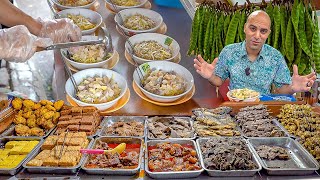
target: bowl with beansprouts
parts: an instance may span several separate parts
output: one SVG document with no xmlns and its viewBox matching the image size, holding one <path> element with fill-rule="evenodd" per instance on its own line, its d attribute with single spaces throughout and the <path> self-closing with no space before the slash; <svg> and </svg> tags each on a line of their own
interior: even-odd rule
<svg viewBox="0 0 320 180">
<path fill-rule="evenodd" d="M 132 57 L 138 64 L 142 64 L 146 62 L 155 61 L 172 61 L 178 56 L 180 51 L 180 47 L 178 43 L 172 38 L 166 35 L 155 33 L 144 33 L 142 34 L 138 34 L 131 37 L 128 40 L 125 44 L 125 47 L 126 51 L 132 53 Z M 133 46 L 133 50 L 131 47 L 128 42 L 129 40 Z"/>
<path fill-rule="evenodd" d="M 133 8 L 129 9 L 125 9 L 117 13 L 121 15 L 122 19 L 122 21 L 118 15 L 115 16 L 114 19 L 118 27 L 122 29 L 127 36 L 132 36 L 136 34 L 156 32 L 161 26 L 163 22 L 163 20 L 162 16 L 158 13 L 152 10 L 140 8 Z"/>
<path fill-rule="evenodd" d="M 67 81 L 65 85 L 65 89 L 68 96 L 80 106 L 94 106 L 101 110 L 105 110 L 109 108 L 118 102 L 124 95 L 127 90 L 127 83 L 124 77 L 120 74 L 112 70 L 105 69 L 99 68 L 93 68 L 76 72 L 73 76 L 76 82 L 78 90 L 76 95 L 74 91 L 74 85 L 73 87 L 70 77 Z"/>
<path fill-rule="evenodd" d="M 112 11 L 116 12 L 120 11 L 124 9 L 133 8 L 137 8 L 142 7 L 149 1 L 147 0 L 105 0 L 108 6 L 109 7 L 110 7 Z"/>
<path fill-rule="evenodd" d="M 115 50 L 112 52 L 107 52 L 107 47 L 103 44 L 98 44 L 94 45 L 87 45 L 83 46 L 73 47 L 66 49 L 61 49 L 61 53 L 62 57 L 63 58 L 72 66 L 77 69 L 80 70 L 91 68 L 95 68 L 104 67 L 112 58 L 115 52 Z M 82 36 L 82 40 L 84 41 L 89 40 L 96 40 L 99 38 L 96 36 Z"/>
<path fill-rule="evenodd" d="M 83 8 L 88 9 L 92 8 L 97 0 L 51 0 L 54 5 L 56 5 L 59 10 L 69 9 L 76 8 Z"/>
<path fill-rule="evenodd" d="M 102 16 L 98 13 L 94 11 L 87 9 L 82 9 L 76 8 L 78 9 L 66 9 L 59 12 L 58 13 L 60 16 L 61 17 L 69 18 L 70 19 L 81 29 L 82 33 L 82 35 L 89 35 L 93 34 L 96 30 L 102 23 Z"/>
<path fill-rule="evenodd" d="M 148 62 L 140 65 L 136 68 L 133 74 L 133 80 L 141 92 L 150 99 L 157 102 L 172 102 L 177 100 L 187 94 L 191 91 L 194 85 L 194 79 L 191 73 L 184 67 L 176 63 L 165 61 L 151 61 L 153 62 Z"/>
</svg>

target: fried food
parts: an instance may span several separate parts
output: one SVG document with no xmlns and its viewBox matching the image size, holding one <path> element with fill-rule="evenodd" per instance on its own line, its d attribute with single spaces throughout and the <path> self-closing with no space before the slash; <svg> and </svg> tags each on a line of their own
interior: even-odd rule
<svg viewBox="0 0 320 180">
<path fill-rule="evenodd" d="M 12 105 L 14 109 L 19 110 L 23 107 L 22 106 L 23 101 L 19 98 L 14 98 L 13 102 L 12 100 Z"/>
<path fill-rule="evenodd" d="M 42 129 L 38 127 L 34 127 L 30 129 L 30 135 L 35 136 L 44 136 L 45 133 L 44 133 L 43 129 Z"/>
<path fill-rule="evenodd" d="M 8 107 L 8 100 L 1 100 L 0 103 L 0 111 L 1 111 Z"/>
<path fill-rule="evenodd" d="M 45 119 L 50 119 L 54 116 L 55 112 L 54 111 L 51 111 L 44 113 L 43 116 Z"/>
<path fill-rule="evenodd" d="M 24 107 L 32 109 L 33 108 L 35 104 L 32 100 L 28 99 L 24 100 L 23 99 L 23 103 Z"/>
<path fill-rule="evenodd" d="M 55 126 L 51 120 L 47 120 L 43 125 L 44 128 L 48 130 L 54 128 L 54 126 Z"/>
<path fill-rule="evenodd" d="M 29 127 L 25 125 L 19 124 L 18 123 L 15 127 L 15 131 L 18 136 L 29 136 L 31 133 L 31 131 Z"/>
<path fill-rule="evenodd" d="M 13 122 L 16 124 L 19 124 L 26 125 L 27 121 L 25 118 L 20 115 L 16 115 Z"/>
<path fill-rule="evenodd" d="M 42 100 L 41 99 L 40 104 L 44 106 L 48 104 L 50 105 L 54 105 L 53 104 L 51 101 L 47 100 Z"/>
<path fill-rule="evenodd" d="M 53 118 L 52 117 L 52 122 L 55 124 L 57 124 L 58 120 L 60 116 L 60 112 L 55 112 Z"/>
<path fill-rule="evenodd" d="M 27 119 L 27 126 L 31 128 L 36 127 L 37 127 L 36 120 L 35 118 L 31 118 Z"/>
<path fill-rule="evenodd" d="M 56 109 L 51 105 L 47 104 L 45 107 L 50 111 L 56 111 Z"/>
<path fill-rule="evenodd" d="M 32 108 L 35 110 L 36 110 L 41 108 L 41 104 L 39 103 L 35 103 L 34 107 Z"/>
<path fill-rule="evenodd" d="M 32 111 L 28 111 L 24 113 L 23 114 L 22 116 L 27 119 L 34 113 Z"/>
<path fill-rule="evenodd" d="M 59 100 L 54 103 L 54 108 L 58 111 L 60 111 L 64 104 L 64 101 L 63 100 Z"/>
</svg>

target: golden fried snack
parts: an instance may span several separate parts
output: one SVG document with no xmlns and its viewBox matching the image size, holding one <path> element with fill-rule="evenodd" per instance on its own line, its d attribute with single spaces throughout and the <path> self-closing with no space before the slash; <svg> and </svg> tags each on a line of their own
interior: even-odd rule
<svg viewBox="0 0 320 180">
<path fill-rule="evenodd" d="M 54 111 L 51 111 L 47 112 L 44 114 L 43 115 L 44 118 L 49 119 L 50 119 L 54 116 L 55 112 Z"/>
<path fill-rule="evenodd" d="M 39 103 L 35 103 L 34 108 L 33 106 L 33 110 L 35 110 L 40 109 L 42 105 Z"/>
<path fill-rule="evenodd" d="M 55 124 L 57 124 L 58 120 L 60 116 L 60 112 L 55 112 L 53 117 L 52 122 Z"/>
<path fill-rule="evenodd" d="M 46 123 L 44 122 L 48 121 L 43 117 L 39 118 L 37 118 L 36 123 L 37 125 L 42 126 L 44 124 Z"/>
<path fill-rule="evenodd" d="M 34 159 L 30 160 L 27 164 L 27 166 L 42 166 L 43 162 L 42 160 L 37 159 Z"/>
<path fill-rule="evenodd" d="M 45 106 L 44 106 L 42 107 L 41 107 L 40 111 L 40 115 L 43 115 L 49 111 L 49 110 L 45 108 Z"/>
<path fill-rule="evenodd" d="M 13 102 L 12 100 L 12 105 L 14 109 L 20 110 L 22 107 L 22 103 L 23 103 L 21 99 L 19 98 L 14 98 Z"/>
<path fill-rule="evenodd" d="M 28 111 L 24 113 L 23 114 L 22 116 L 27 119 L 33 114 L 33 111 Z"/>
<path fill-rule="evenodd" d="M 64 101 L 63 100 L 59 100 L 54 103 L 54 108 L 58 111 L 60 111 L 64 104 Z"/>
<path fill-rule="evenodd" d="M 38 127 L 34 127 L 30 129 L 30 135 L 37 136 L 44 136 L 45 133 L 44 133 L 43 129 L 42 129 Z"/>
<path fill-rule="evenodd" d="M 31 118 L 27 119 L 27 126 L 31 128 L 36 127 L 37 127 L 36 120 L 35 118 Z"/>
<path fill-rule="evenodd" d="M 56 109 L 51 105 L 47 104 L 45 107 L 50 111 L 54 111 L 55 113 Z"/>
<path fill-rule="evenodd" d="M 15 124 L 21 124 L 26 125 L 27 121 L 25 118 L 20 115 L 16 115 L 13 121 Z"/>
<path fill-rule="evenodd" d="M 22 110 L 23 108 L 23 113 L 26 113 L 32 111 L 32 109 L 28 107 L 23 107 Z"/>
<path fill-rule="evenodd" d="M 32 100 L 26 99 L 27 100 L 23 100 L 23 104 L 25 108 L 26 107 L 32 109 L 33 108 L 35 104 Z"/>
<path fill-rule="evenodd" d="M 43 125 L 44 128 L 48 130 L 53 128 L 55 125 L 53 124 L 51 120 L 47 120 Z"/>
<path fill-rule="evenodd" d="M 29 136 L 31 132 L 30 128 L 28 126 L 20 124 L 19 124 L 15 126 L 15 131 L 18 136 Z"/>
<path fill-rule="evenodd" d="M 40 104 L 44 106 L 48 104 L 50 105 L 54 105 L 53 104 L 51 101 L 47 100 L 42 100 L 41 99 Z"/>
</svg>

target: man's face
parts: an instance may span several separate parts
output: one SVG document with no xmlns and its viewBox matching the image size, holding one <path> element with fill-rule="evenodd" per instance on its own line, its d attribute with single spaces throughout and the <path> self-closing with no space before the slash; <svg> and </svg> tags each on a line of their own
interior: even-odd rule
<svg viewBox="0 0 320 180">
<path fill-rule="evenodd" d="M 246 35 L 246 44 L 247 48 L 249 48 L 253 50 L 260 50 L 264 44 L 270 33 L 270 19 L 264 14 L 260 13 L 254 16 L 249 19 L 248 20 L 244 27 L 244 31 Z"/>
</svg>

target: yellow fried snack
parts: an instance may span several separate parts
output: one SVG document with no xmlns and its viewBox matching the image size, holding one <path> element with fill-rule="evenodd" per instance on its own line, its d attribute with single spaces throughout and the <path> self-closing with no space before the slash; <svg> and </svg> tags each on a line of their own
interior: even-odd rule
<svg viewBox="0 0 320 180">
<path fill-rule="evenodd" d="M 14 109 L 20 110 L 22 107 L 22 100 L 20 98 L 16 98 L 12 101 L 12 105 Z"/>
<path fill-rule="evenodd" d="M 44 118 L 49 119 L 50 119 L 54 116 L 55 112 L 54 111 L 51 111 L 47 112 L 44 114 L 43 115 Z"/>
<path fill-rule="evenodd" d="M 33 114 L 33 111 L 28 111 L 26 112 L 22 115 L 22 116 L 27 119 L 28 118 Z"/>
<path fill-rule="evenodd" d="M 31 118 L 27 119 L 27 126 L 31 128 L 36 127 L 37 127 L 36 120 L 35 118 Z"/>
<path fill-rule="evenodd" d="M 25 125 L 19 124 L 15 126 L 15 131 L 18 136 L 29 136 L 31 132 L 29 127 Z"/>
<path fill-rule="evenodd" d="M 43 105 L 43 107 L 41 107 L 40 111 L 40 115 L 43 115 L 50 110 L 46 109 Z"/>
<path fill-rule="evenodd" d="M 45 107 L 50 111 L 56 111 L 56 109 L 51 105 L 47 104 Z"/>
<path fill-rule="evenodd" d="M 51 120 L 47 120 L 43 125 L 44 128 L 48 130 L 53 128 L 55 125 L 53 124 Z"/>
<path fill-rule="evenodd" d="M 45 133 L 44 133 L 43 129 L 42 129 L 38 127 L 34 127 L 30 129 L 30 135 L 35 136 L 44 136 Z"/>
<path fill-rule="evenodd" d="M 35 110 L 40 109 L 42 105 L 40 103 L 36 103 L 33 108 Z"/>
<path fill-rule="evenodd" d="M 32 100 L 26 99 L 27 100 L 23 100 L 23 105 L 28 108 L 32 109 L 33 108 L 35 104 Z"/>
<path fill-rule="evenodd" d="M 53 117 L 52 122 L 55 124 L 57 124 L 58 120 L 60 116 L 60 112 L 55 112 Z"/>
<path fill-rule="evenodd" d="M 42 100 L 41 99 L 40 104 L 44 106 L 47 104 L 49 104 L 49 106 L 51 102 L 52 103 L 51 101 L 47 100 Z"/>
<path fill-rule="evenodd" d="M 64 104 L 64 101 L 63 100 L 59 100 L 55 102 L 54 105 L 55 109 L 58 111 L 60 111 Z"/>
<path fill-rule="evenodd" d="M 27 122 L 25 118 L 20 115 L 16 115 L 13 121 L 15 124 L 21 124 L 26 125 Z"/>
<path fill-rule="evenodd" d="M 33 159 L 27 163 L 27 166 L 42 166 L 43 162 L 42 160 L 37 159 Z"/>
<path fill-rule="evenodd" d="M 47 120 L 43 117 L 39 118 L 36 119 L 36 124 L 40 126 L 44 125 Z"/>
</svg>

